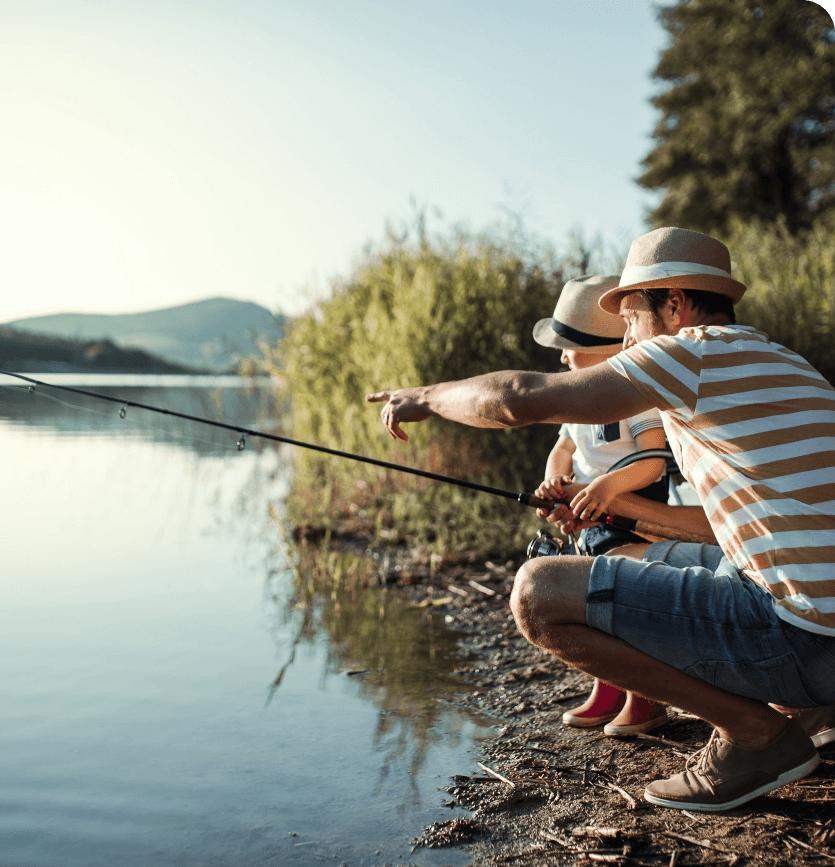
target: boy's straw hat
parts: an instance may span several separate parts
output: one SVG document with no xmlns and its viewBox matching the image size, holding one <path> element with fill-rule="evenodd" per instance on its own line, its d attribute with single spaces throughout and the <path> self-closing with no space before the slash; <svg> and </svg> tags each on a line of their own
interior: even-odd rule
<svg viewBox="0 0 835 867">
<path fill-rule="evenodd" d="M 600 300 L 600 306 L 609 313 L 618 314 L 622 297 L 627 293 L 643 288 L 676 288 L 714 292 L 729 297 L 735 305 L 746 291 L 746 286 L 731 277 L 731 263 L 728 248 L 721 242 L 705 234 L 681 228 L 668 227 L 655 230 L 633 241 L 619 285 L 604 294 Z"/>
<path fill-rule="evenodd" d="M 595 354 L 611 354 L 613 347 L 620 347 L 625 331 L 625 322 L 619 317 L 603 312 L 599 304 L 602 295 L 617 286 L 620 278 L 616 276 L 586 275 L 566 283 L 560 295 L 552 318 L 542 319 L 535 326 L 533 332 L 534 339 L 541 345 L 559 349 L 572 349 Z"/>
</svg>

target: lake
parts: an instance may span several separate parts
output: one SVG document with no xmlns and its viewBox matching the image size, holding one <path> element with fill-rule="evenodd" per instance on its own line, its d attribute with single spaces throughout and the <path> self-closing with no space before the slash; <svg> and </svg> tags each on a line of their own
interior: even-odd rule
<svg viewBox="0 0 835 867">
<path fill-rule="evenodd" d="M 458 852 L 410 849 L 424 825 L 461 814 L 441 806 L 452 774 L 474 772 L 479 740 L 492 732 L 456 708 L 454 638 L 437 617 L 410 607 L 394 591 L 345 589 L 324 599 L 300 592 L 270 505 L 280 516 L 292 466 L 292 451 L 249 439 L 239 451 L 236 434 L 128 407 L 121 418 L 120 406 L 38 386 L 33 391 L 14 380 L 0 383 L 0 415 L 4 492 L 0 507 L 4 560 L 0 632 L 2 715 L 0 729 L 0 863 L 5 867 L 320 865 L 463 865 L 469 860 Z M 114 378 L 92 384 L 75 377 L 76 385 L 132 400 L 261 430 L 275 424 L 269 391 L 234 382 L 163 387 Z"/>
</svg>

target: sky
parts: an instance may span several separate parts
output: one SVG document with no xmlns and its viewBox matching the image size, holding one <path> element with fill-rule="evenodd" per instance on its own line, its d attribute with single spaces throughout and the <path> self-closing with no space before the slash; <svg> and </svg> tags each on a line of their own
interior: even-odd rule
<svg viewBox="0 0 835 867">
<path fill-rule="evenodd" d="M 328 294 L 332 280 L 349 277 L 367 242 L 382 242 L 386 225 L 410 224 L 417 208 L 427 211 L 430 231 L 445 232 L 458 223 L 478 231 L 520 214 L 528 231 L 563 247 L 573 229 L 623 247 L 647 229 L 645 214 L 659 199 L 636 184 L 658 115 L 648 100 L 660 89 L 650 76 L 667 41 L 651 3 L 644 0 L 110 0 L 0 0 L 0 286 L 0 320 L 67 311 L 120 313 L 161 308 L 217 295 L 251 301 L 294 316 Z"/>
</svg>

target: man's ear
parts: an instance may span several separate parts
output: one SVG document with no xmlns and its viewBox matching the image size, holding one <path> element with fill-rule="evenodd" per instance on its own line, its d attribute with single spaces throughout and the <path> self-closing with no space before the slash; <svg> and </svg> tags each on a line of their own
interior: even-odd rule
<svg viewBox="0 0 835 867">
<path fill-rule="evenodd" d="M 668 310 L 672 319 L 675 324 L 681 324 L 684 315 L 687 298 L 682 290 L 677 288 L 672 288 L 668 290 Z"/>
</svg>

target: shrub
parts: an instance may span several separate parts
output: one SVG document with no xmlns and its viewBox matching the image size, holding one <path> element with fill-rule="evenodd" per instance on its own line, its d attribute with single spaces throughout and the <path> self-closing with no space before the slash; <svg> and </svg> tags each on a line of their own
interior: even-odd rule
<svg viewBox="0 0 835 867">
<path fill-rule="evenodd" d="M 559 353 L 536 345 L 531 334 L 535 321 L 551 314 L 563 282 L 571 276 L 573 260 L 587 267 L 595 253 L 574 236 L 570 253 L 560 261 L 550 249 L 539 247 L 533 252 L 518 236 L 508 239 L 460 235 L 452 240 L 429 239 L 421 232 L 415 243 L 390 237 L 383 250 L 370 251 L 350 279 L 334 287 L 332 298 L 294 321 L 278 351 L 292 398 L 294 438 L 513 491 L 532 491 L 542 478 L 545 459 L 557 435 L 556 427 L 540 425 L 510 430 L 473 429 L 437 420 L 408 426 L 409 443 L 393 442 L 381 426 L 378 406 L 365 404 L 363 397 L 368 392 L 463 378 L 500 369 L 558 370 Z M 459 547 L 502 553 L 525 543 L 539 525 L 533 511 L 501 498 L 301 449 L 296 456 L 295 479 L 288 507 L 292 521 L 326 527 L 350 514 L 390 530 L 389 539 L 404 535 L 440 549 Z"/>
</svg>

